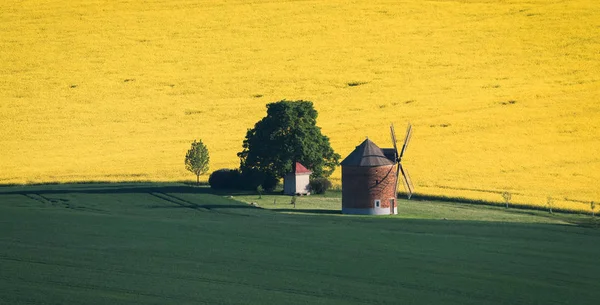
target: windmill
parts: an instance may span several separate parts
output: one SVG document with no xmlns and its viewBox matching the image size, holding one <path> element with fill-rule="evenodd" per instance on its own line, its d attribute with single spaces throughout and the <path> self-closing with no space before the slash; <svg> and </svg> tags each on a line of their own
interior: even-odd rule
<svg viewBox="0 0 600 305">
<path fill-rule="evenodd" d="M 392 123 L 390 127 L 391 135 L 391 139 L 393 143 L 394 155 L 394 162 L 397 164 L 396 177 L 395 193 L 397 197 L 398 180 L 400 179 L 400 173 L 402 173 L 403 179 L 402 181 L 409 200 L 413 193 L 414 187 L 409 176 L 407 171 L 402 167 L 401 160 L 405 152 L 411 137 L 412 133 L 412 127 L 409 123 L 407 130 L 405 140 L 400 153 L 398 153 L 396 136 L 393 124 Z"/>
<path fill-rule="evenodd" d="M 350 153 L 340 164 L 342 168 L 342 213 L 347 214 L 376 215 L 390 215 L 397 214 L 397 196 L 398 181 L 402 172 L 404 185 L 410 200 L 413 193 L 413 186 L 407 173 L 401 165 L 401 160 L 407 148 L 412 132 L 412 127 L 408 125 L 407 134 L 402 149 L 398 151 L 396 137 L 393 124 L 390 128 L 393 145 L 393 148 L 381 148 L 367 138 Z"/>
</svg>

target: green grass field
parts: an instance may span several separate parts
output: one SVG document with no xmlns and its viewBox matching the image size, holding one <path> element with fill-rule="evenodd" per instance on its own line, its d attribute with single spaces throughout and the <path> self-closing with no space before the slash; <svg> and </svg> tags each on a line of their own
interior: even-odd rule
<svg viewBox="0 0 600 305">
<path fill-rule="evenodd" d="M 284 211 L 290 197 L 266 196 L 258 204 L 268 207 L 268 202 L 281 198 L 269 209 L 256 208 L 236 200 L 256 202 L 257 195 L 239 194 L 212 194 L 209 189 L 176 184 L 81 184 L 4 187 L 0 189 L 0 304 L 461 304 L 596 304 L 600 296 L 600 230 L 567 224 L 559 217 L 536 212 L 502 210 L 495 207 L 429 202 L 403 202 L 398 217 L 357 217 L 335 214 L 336 196 L 299 198 L 295 214 Z M 573 215 L 573 219 L 590 217 Z"/>
</svg>

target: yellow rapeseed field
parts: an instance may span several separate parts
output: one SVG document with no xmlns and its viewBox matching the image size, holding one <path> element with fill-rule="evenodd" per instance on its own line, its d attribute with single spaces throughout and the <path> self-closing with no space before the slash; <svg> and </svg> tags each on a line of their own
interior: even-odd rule
<svg viewBox="0 0 600 305">
<path fill-rule="evenodd" d="M 336 151 L 344 157 L 367 136 L 382 147 L 391 147 L 388 125 L 395 122 L 400 139 L 408 121 L 414 125 L 414 135 L 404 161 L 419 193 L 501 201 L 503 191 L 512 192 L 512 202 L 544 205 L 548 196 L 555 198 L 555 206 L 589 211 L 589 201 L 600 199 L 600 4 L 594 0 L 382 1 L 341 1 L 193 0 L 113 1 L 5 0 L 0 2 L 0 184 L 102 180 L 147 180 L 170 181 L 195 178 L 184 169 L 184 154 L 194 139 L 202 139 L 211 152 L 211 169 L 238 167 L 237 156 L 247 129 L 265 115 L 265 104 L 283 99 L 313 101 L 319 113 L 318 123 Z M 333 174 L 339 184 L 340 171 Z"/>
</svg>

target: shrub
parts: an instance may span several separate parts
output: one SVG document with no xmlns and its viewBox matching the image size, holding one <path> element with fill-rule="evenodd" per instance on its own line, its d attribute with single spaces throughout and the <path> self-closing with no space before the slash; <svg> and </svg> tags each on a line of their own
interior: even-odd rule
<svg viewBox="0 0 600 305">
<path fill-rule="evenodd" d="M 312 193 L 319 194 L 325 194 L 327 190 L 331 188 L 332 187 L 332 183 L 326 178 L 316 178 L 314 179 L 313 179 L 309 182 L 309 186 Z"/>
<path fill-rule="evenodd" d="M 276 187 L 279 182 L 279 180 L 278 178 L 271 175 L 266 175 L 264 179 L 261 184 L 265 191 L 273 191 Z"/>
<path fill-rule="evenodd" d="M 273 191 L 277 185 L 279 181 L 279 179 L 271 174 L 265 173 L 258 169 L 248 168 L 244 168 L 241 172 L 240 178 L 240 182 L 239 187 L 246 190 L 256 190 L 258 186 L 262 187 L 264 191 Z"/>
<path fill-rule="evenodd" d="M 208 181 L 212 189 L 234 189 L 239 188 L 240 184 L 241 176 L 239 171 L 234 169 L 220 169 L 213 172 L 210 176 Z"/>
</svg>

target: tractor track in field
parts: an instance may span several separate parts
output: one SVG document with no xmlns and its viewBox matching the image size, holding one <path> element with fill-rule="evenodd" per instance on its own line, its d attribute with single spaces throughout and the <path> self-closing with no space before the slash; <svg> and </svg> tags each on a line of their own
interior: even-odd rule
<svg viewBox="0 0 600 305">
<path fill-rule="evenodd" d="M 150 192 L 149 194 L 155 197 L 160 199 L 177 205 L 181 207 L 188 208 L 195 210 L 199 210 L 210 211 L 212 210 L 209 208 L 203 207 L 197 204 L 180 198 L 172 195 L 160 192 Z"/>
<path fill-rule="evenodd" d="M 38 193 L 22 193 L 22 195 L 28 198 L 39 202 L 45 205 L 49 205 L 56 206 L 58 205 L 63 206 L 67 208 L 73 208 L 73 206 L 67 202 L 69 201 L 65 199 L 56 199 L 47 197 Z"/>
<path fill-rule="evenodd" d="M 22 195 L 32 200 L 37 201 L 43 204 L 51 204 L 53 203 L 49 201 L 40 195 L 38 194 L 33 194 L 23 193 Z"/>
<path fill-rule="evenodd" d="M 220 207 L 213 205 L 201 205 L 179 197 L 169 194 L 161 192 L 149 192 L 149 194 L 155 197 L 169 202 L 177 205 L 184 208 L 189 208 L 198 211 L 204 211 L 217 213 L 237 216 L 250 217 L 251 215 L 236 213 L 232 213 L 223 211 L 220 209 L 225 209 L 228 207 Z"/>
<path fill-rule="evenodd" d="M 72 203 L 67 199 L 58 198 L 58 199 L 54 198 L 50 198 L 41 194 L 37 193 L 20 193 L 27 198 L 41 203 L 45 205 L 49 205 L 55 207 L 61 207 L 76 210 L 86 211 L 99 212 L 106 212 L 102 210 L 95 208 L 83 206 L 77 206 Z"/>
</svg>

